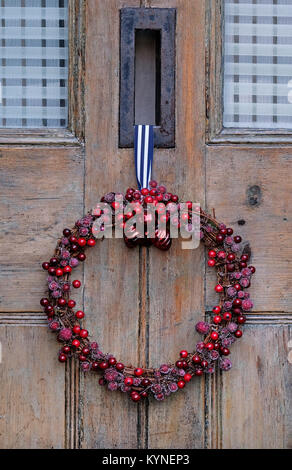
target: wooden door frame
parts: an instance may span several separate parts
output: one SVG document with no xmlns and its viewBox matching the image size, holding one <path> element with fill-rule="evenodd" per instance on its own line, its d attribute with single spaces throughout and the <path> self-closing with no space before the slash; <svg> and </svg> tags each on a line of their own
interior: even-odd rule
<svg viewBox="0 0 292 470">
<path fill-rule="evenodd" d="M 206 0 L 206 144 L 279 144 L 283 145 L 292 143 L 292 131 L 280 129 L 270 130 L 235 128 L 224 128 L 223 123 L 223 114 L 224 98 L 223 93 L 224 71 L 224 0 Z"/>
<path fill-rule="evenodd" d="M 70 0 L 68 3 L 68 124 L 67 128 L 57 128 L 25 129 L 21 128 L 13 129 L 4 128 L 0 129 L 0 146 L 13 145 L 56 146 L 78 146 L 83 144 L 85 128 L 84 85 L 85 74 L 86 18 L 86 0 Z"/>
</svg>

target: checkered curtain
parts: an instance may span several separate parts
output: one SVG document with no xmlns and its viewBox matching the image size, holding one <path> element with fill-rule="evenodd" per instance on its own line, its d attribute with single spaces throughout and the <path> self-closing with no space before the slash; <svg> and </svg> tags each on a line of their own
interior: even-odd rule
<svg viewBox="0 0 292 470">
<path fill-rule="evenodd" d="M 7 128 L 55 128 L 67 126 L 68 92 L 67 88 L 68 62 L 68 0 L 0 0 L 0 119 L 0 127 Z"/>
<path fill-rule="evenodd" d="M 275 129 L 275 128 L 292 129 L 292 0 L 225 0 L 225 32 L 224 71 L 224 112 L 223 121 L 225 127 Z"/>
</svg>

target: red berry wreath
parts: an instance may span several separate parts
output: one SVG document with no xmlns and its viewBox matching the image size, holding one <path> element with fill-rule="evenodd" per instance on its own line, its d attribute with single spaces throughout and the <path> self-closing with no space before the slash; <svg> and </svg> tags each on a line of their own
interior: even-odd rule
<svg viewBox="0 0 292 470">
<path fill-rule="evenodd" d="M 62 238 L 58 241 L 54 256 L 49 262 L 45 262 L 42 266 L 48 273 L 48 296 L 40 301 L 48 318 L 49 328 L 58 334 L 58 341 L 63 343 L 59 355 L 59 362 L 65 362 L 74 355 L 79 359 L 83 371 L 92 371 L 100 373 L 99 385 L 106 385 L 110 391 L 118 390 L 127 393 L 135 403 L 150 395 L 160 401 L 185 386 L 193 377 L 214 372 L 216 364 L 226 372 L 233 365 L 228 357 L 230 353 L 229 346 L 242 336 L 241 326 L 246 322 L 245 313 L 251 310 L 253 305 L 246 290 L 250 285 L 250 279 L 255 270 L 253 266 L 247 266 L 250 254 L 248 248 L 242 248 L 241 237 L 233 234 L 233 230 L 218 222 L 212 217 L 190 202 L 186 202 L 187 212 L 182 218 L 171 216 L 171 208 L 175 203 L 179 214 L 182 206 L 177 196 L 167 192 L 165 186 L 159 186 L 152 180 L 149 190 L 145 188 L 141 190 L 128 189 L 125 196 L 120 193 L 109 193 L 100 200 L 110 206 L 111 212 L 98 206 L 77 222 L 72 230 L 64 229 Z M 75 310 L 76 302 L 70 298 L 71 287 L 77 289 L 82 285 L 79 280 L 70 281 L 70 273 L 78 264 L 86 259 L 85 248 L 94 246 L 107 227 L 122 227 L 126 246 L 133 247 L 138 244 L 148 246 L 153 245 L 162 250 L 168 250 L 171 244 L 170 229 L 171 225 L 190 224 L 196 217 L 199 221 L 200 239 L 208 248 L 208 265 L 216 269 L 218 282 L 215 289 L 219 296 L 218 305 L 213 308 L 213 317 L 210 323 L 203 321 L 197 322 L 196 331 L 204 336 L 203 340 L 198 342 L 193 352 L 182 350 L 175 364 L 163 364 L 157 369 L 143 369 L 139 367 L 126 366 L 112 355 L 103 353 L 96 342 L 89 340 L 89 332 L 79 324 L 86 314 L 81 310 Z M 130 234 L 125 232 L 126 222 L 139 213 L 146 223 L 149 204 L 155 207 L 154 233 L 141 237 L 133 224 Z M 159 217 L 164 217 L 166 231 L 159 230 L 157 223 Z M 134 200 L 134 210 L 126 211 Z M 100 222 L 96 230 L 96 221 Z M 165 213 L 159 216 L 164 208 Z"/>
</svg>

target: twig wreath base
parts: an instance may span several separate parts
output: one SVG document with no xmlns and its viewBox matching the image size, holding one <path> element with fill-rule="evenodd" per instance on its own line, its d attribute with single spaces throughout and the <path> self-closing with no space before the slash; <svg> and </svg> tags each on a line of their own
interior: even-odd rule
<svg viewBox="0 0 292 470">
<path fill-rule="evenodd" d="M 109 204 L 113 210 L 111 217 L 98 207 L 77 221 L 73 229 L 64 229 L 62 238 L 58 241 L 54 256 L 50 261 L 42 264 L 43 269 L 48 272 L 48 295 L 39 301 L 48 317 L 49 328 L 57 334 L 57 339 L 62 345 L 58 355 L 59 361 L 64 363 L 74 356 L 78 359 L 84 372 L 91 371 L 101 374 L 98 384 L 106 386 L 111 391 L 126 392 L 135 403 L 151 395 L 157 400 L 161 401 L 186 385 L 195 376 L 214 373 L 216 365 L 225 372 L 232 367 L 229 346 L 242 336 L 242 326 L 246 320 L 245 314 L 252 309 L 253 304 L 247 291 L 255 267 L 247 265 L 250 255 L 249 247 L 243 248 L 241 236 L 233 234 L 233 230 L 187 201 L 187 213 L 182 219 L 172 217 L 169 204 L 176 204 L 180 208 L 178 197 L 166 191 L 166 188 L 152 181 L 149 189 L 136 190 L 129 188 L 124 196 L 118 193 L 121 203 L 116 202 L 117 193 L 109 193 L 100 200 Z M 171 242 L 169 228 L 171 224 L 191 223 L 195 217 L 199 218 L 200 239 L 208 249 L 208 266 L 215 269 L 217 276 L 217 283 L 215 290 L 219 296 L 218 304 L 213 309 L 213 316 L 211 322 L 201 321 L 196 324 L 196 331 L 204 337 L 196 345 L 194 351 L 181 350 L 178 359 L 175 363 L 166 363 L 155 369 L 128 366 L 119 361 L 111 354 L 102 353 L 96 341 L 90 341 L 88 331 L 80 325 L 86 313 L 76 309 L 76 302 L 70 298 L 71 289 L 78 289 L 82 285 L 79 280 L 70 281 L 70 276 L 73 269 L 86 259 L 85 250 L 96 245 L 97 238 L 93 229 L 96 220 L 102 221 L 100 228 L 101 232 L 108 225 L 125 227 L 125 222 L 138 212 L 145 217 L 149 203 L 166 210 L 167 229 L 162 233 L 158 230 L 150 237 L 140 238 L 135 234 L 130 239 L 124 232 L 124 239 L 127 246 L 132 247 L 138 244 L 148 246 L 153 245 L 162 250 L 170 249 Z M 127 206 L 134 201 L 137 209 L 125 216 Z"/>
</svg>

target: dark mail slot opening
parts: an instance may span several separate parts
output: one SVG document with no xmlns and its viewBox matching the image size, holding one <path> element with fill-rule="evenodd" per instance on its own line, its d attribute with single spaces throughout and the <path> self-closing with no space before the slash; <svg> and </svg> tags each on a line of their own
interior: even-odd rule
<svg viewBox="0 0 292 470">
<path fill-rule="evenodd" d="M 165 148 L 175 147 L 175 77 L 176 55 L 175 46 L 176 12 L 175 8 L 121 8 L 120 13 L 120 96 L 119 123 L 119 146 L 123 148 L 134 147 L 134 124 L 154 124 L 154 143 L 156 147 Z"/>
<path fill-rule="evenodd" d="M 135 113 L 134 124 L 145 124 L 160 125 L 160 107 L 161 85 L 161 34 L 160 30 L 148 30 L 135 29 Z"/>
</svg>

